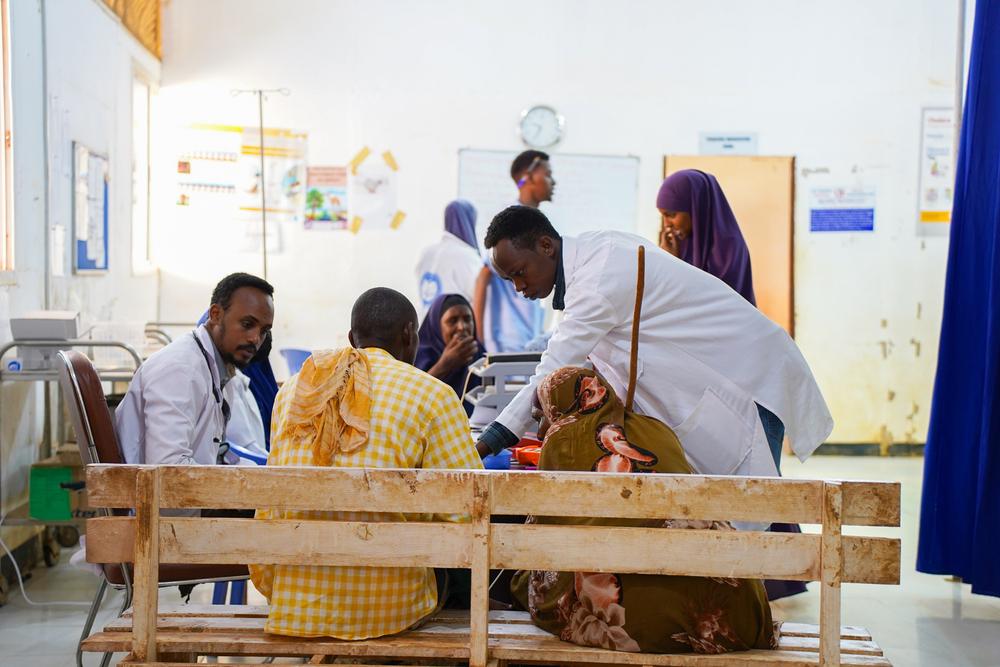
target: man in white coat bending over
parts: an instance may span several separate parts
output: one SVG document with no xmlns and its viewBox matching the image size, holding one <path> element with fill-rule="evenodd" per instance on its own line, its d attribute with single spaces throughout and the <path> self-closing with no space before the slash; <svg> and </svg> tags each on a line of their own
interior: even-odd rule
<svg viewBox="0 0 1000 667">
<path fill-rule="evenodd" d="M 125 461 L 133 464 L 212 465 L 217 463 L 221 445 L 225 440 L 230 411 L 225 388 L 237 369 L 245 367 L 256 355 L 272 327 L 274 313 L 272 285 L 257 277 L 242 272 L 225 277 L 213 291 L 208 321 L 154 354 L 139 368 L 115 414 L 116 428 Z"/>
<path fill-rule="evenodd" d="M 482 455 L 513 445 L 531 425 L 532 396 L 540 379 L 563 366 L 580 366 L 589 359 L 623 398 L 627 388 L 637 273 L 637 249 L 646 246 L 645 290 L 639 326 L 638 366 L 634 410 L 665 422 L 675 431 L 693 468 L 703 474 L 776 476 L 777 472 L 755 404 L 765 407 L 782 420 L 794 452 L 805 460 L 831 433 L 833 421 L 807 364 L 791 338 L 721 280 L 670 255 L 640 236 L 608 231 L 583 233 L 577 238 L 561 237 L 541 211 L 517 205 L 504 210 L 493 219 L 484 241 L 497 271 L 528 299 L 541 299 L 553 292 L 553 308 L 565 311 L 530 382 L 485 430 L 476 446 Z"/>
</svg>

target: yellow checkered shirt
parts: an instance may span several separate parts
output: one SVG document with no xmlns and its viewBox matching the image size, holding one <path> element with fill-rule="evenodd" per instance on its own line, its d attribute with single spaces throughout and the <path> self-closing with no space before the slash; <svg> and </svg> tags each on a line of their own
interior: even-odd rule
<svg viewBox="0 0 1000 667">
<path fill-rule="evenodd" d="M 401 632 L 432 612 L 437 607 L 437 591 L 433 569 L 291 565 L 250 565 L 252 582 L 269 599 L 270 609 L 265 632 L 304 637 L 327 636 L 343 639 L 363 639 Z M 334 454 L 333 467 L 477 469 L 483 468 L 469 430 L 468 418 L 457 396 L 448 385 L 376 348 L 366 348 L 371 370 L 371 415 L 369 442 L 355 452 Z M 289 383 L 276 396 L 272 425 L 272 439 L 268 465 L 312 466 L 311 441 L 294 441 L 275 437 L 275 425 L 281 423 L 292 398 Z M 260 518 L 406 521 L 403 515 L 389 517 L 372 513 L 283 511 L 257 510 Z M 437 517 L 449 520 L 463 520 L 459 517 Z"/>
</svg>

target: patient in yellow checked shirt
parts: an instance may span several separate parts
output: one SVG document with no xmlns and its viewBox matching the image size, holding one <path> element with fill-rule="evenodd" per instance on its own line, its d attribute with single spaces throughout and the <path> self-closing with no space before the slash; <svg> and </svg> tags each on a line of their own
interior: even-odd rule
<svg viewBox="0 0 1000 667">
<path fill-rule="evenodd" d="M 413 366 L 418 344 L 418 320 L 412 304 L 402 294 L 386 288 L 374 288 L 364 293 L 353 306 L 349 349 L 315 351 L 299 372 L 283 385 L 275 401 L 269 465 L 404 468 L 482 469 L 482 465 L 471 438 L 466 413 L 452 388 Z M 250 565 L 251 579 L 270 602 L 266 632 L 303 637 L 327 636 L 342 639 L 364 639 L 397 633 L 417 625 L 440 607 L 438 587 L 433 569 L 290 565 Z M 374 516 L 361 514 L 259 510 L 259 518 L 377 520 Z"/>
</svg>

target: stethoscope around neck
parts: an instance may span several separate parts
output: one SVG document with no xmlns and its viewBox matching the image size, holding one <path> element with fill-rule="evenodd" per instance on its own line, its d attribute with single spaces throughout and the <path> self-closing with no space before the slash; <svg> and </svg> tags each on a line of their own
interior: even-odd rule
<svg viewBox="0 0 1000 667">
<path fill-rule="evenodd" d="M 212 365 L 207 351 L 194 331 L 191 334 L 203 356 L 210 378 L 210 383 L 214 399 L 218 406 L 222 407 L 221 382 L 218 386 L 215 381 L 215 377 L 212 371 Z M 223 409 L 223 416 L 226 417 L 226 410 Z"/>
</svg>

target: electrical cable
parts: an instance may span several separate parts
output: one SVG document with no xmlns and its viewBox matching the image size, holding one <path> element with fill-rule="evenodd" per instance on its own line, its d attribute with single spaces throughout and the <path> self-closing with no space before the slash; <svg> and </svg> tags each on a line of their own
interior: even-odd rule
<svg viewBox="0 0 1000 667">
<path fill-rule="evenodd" d="M 93 603 L 80 601 L 49 601 L 37 602 L 30 599 L 25 590 L 23 577 L 15 557 L 4 541 L 0 537 L 0 546 L 10 559 L 17 577 L 20 590 L 26 603 L 32 606 L 50 606 L 57 605 L 90 607 Z M 0 528 L 7 515 L 0 515 Z"/>
</svg>

